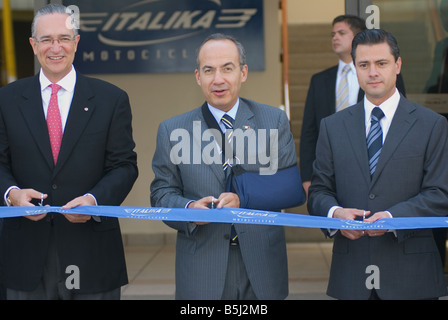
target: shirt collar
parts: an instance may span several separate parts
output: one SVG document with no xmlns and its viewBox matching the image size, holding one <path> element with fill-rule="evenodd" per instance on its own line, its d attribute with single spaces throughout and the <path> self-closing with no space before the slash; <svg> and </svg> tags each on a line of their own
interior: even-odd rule
<svg viewBox="0 0 448 320">
<path fill-rule="evenodd" d="M 56 83 L 61 86 L 64 90 L 69 92 L 73 92 L 75 87 L 76 81 L 76 72 L 74 67 L 72 65 L 71 71 L 63 78 Z M 41 91 L 45 90 L 48 86 L 52 84 L 52 83 L 45 75 L 41 68 L 39 76 L 39 80 L 41 85 Z"/>
<path fill-rule="evenodd" d="M 378 106 L 383 112 L 384 114 L 386 119 L 390 122 L 392 119 L 398 106 L 399 100 L 400 102 L 400 95 L 397 89 L 395 87 L 395 91 L 394 94 L 381 104 Z M 377 106 L 372 103 L 364 96 L 364 103 L 366 123 L 370 122 L 371 113 L 373 109 L 373 108 L 378 107 Z"/>
<path fill-rule="evenodd" d="M 227 112 L 225 112 L 219 109 L 212 106 L 208 103 L 207 104 L 210 111 L 216 120 L 217 123 L 219 124 L 223 115 L 226 114 L 227 114 L 235 120 L 236 119 L 236 115 L 239 107 L 239 97 L 238 99 L 234 106 Z"/>
<path fill-rule="evenodd" d="M 349 63 L 348 64 L 341 60 L 339 60 L 338 67 L 338 74 L 340 75 L 342 72 L 343 68 L 347 65 L 351 66 L 350 67 L 350 69 L 355 75 L 356 73 L 356 71 L 353 61 L 352 61 Z"/>
</svg>

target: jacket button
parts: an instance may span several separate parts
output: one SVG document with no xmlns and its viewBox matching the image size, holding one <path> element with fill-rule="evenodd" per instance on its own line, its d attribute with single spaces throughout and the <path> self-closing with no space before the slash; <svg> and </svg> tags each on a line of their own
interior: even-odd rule
<svg viewBox="0 0 448 320">
<path fill-rule="evenodd" d="M 55 190 L 59 187 L 55 184 L 54 184 L 51 186 L 53 190 Z"/>
<path fill-rule="evenodd" d="M 369 199 L 372 200 L 377 196 L 374 194 L 369 194 Z"/>
</svg>

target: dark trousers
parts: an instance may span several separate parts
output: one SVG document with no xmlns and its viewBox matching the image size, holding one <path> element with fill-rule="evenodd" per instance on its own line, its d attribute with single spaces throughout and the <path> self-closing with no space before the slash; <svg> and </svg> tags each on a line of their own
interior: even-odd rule
<svg viewBox="0 0 448 320">
<path fill-rule="evenodd" d="M 223 300 L 257 300 L 255 293 L 254 293 L 249 280 L 247 274 L 243 259 L 240 250 L 239 245 L 231 245 L 229 250 L 229 254 L 227 271 L 225 285 L 222 297 Z"/>
<path fill-rule="evenodd" d="M 64 276 L 61 272 L 58 259 L 54 234 L 52 234 L 50 240 L 50 244 L 42 280 L 36 289 L 31 292 L 14 290 L 9 288 L 6 289 L 6 296 L 8 300 L 119 300 L 121 295 L 121 288 L 117 288 L 107 292 L 91 294 L 79 294 L 72 290 L 67 289 L 65 282 Z"/>
<path fill-rule="evenodd" d="M 6 300 L 6 290 L 4 286 L 3 286 L 1 282 L 0 283 L 0 300 Z M 3 224 L 3 220 L 4 219 L 0 218 L 0 238 L 1 240 L 1 236 Z M 0 265 L 1 267 L 1 262 L 0 261 Z M 1 272 L 1 268 L 0 269 L 0 274 Z"/>
</svg>

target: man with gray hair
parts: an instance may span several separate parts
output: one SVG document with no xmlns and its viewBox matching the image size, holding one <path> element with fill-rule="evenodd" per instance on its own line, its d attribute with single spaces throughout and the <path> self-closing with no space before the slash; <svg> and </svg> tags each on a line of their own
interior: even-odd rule
<svg viewBox="0 0 448 320">
<path fill-rule="evenodd" d="M 61 5 L 52 4 L 38 10 L 32 25 L 32 36 L 29 41 L 41 65 L 40 72 L 35 76 L 17 81 L 0 89 L 0 191 L 7 206 L 29 206 L 40 205 L 61 206 L 67 209 L 88 205 L 120 205 L 131 189 L 138 174 L 131 124 L 131 111 L 128 96 L 123 90 L 103 81 L 86 77 L 76 72 L 73 62 L 80 37 L 67 8 Z M 121 286 L 127 284 L 127 274 L 118 218 L 100 217 L 78 214 L 43 213 L 6 219 L 0 241 L 0 250 L 2 265 L 1 280 L 7 289 L 7 299 L 119 299 Z"/>
</svg>

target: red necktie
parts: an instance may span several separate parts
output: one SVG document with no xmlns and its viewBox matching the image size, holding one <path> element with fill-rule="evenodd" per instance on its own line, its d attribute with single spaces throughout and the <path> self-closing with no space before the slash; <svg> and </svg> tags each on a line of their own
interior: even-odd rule
<svg viewBox="0 0 448 320">
<path fill-rule="evenodd" d="M 47 124 L 52 152 L 53 154 L 54 164 L 56 164 L 61 144 L 62 136 L 62 125 L 60 112 L 59 110 L 57 92 L 62 87 L 56 84 L 51 84 L 52 91 L 47 114 Z"/>
</svg>

